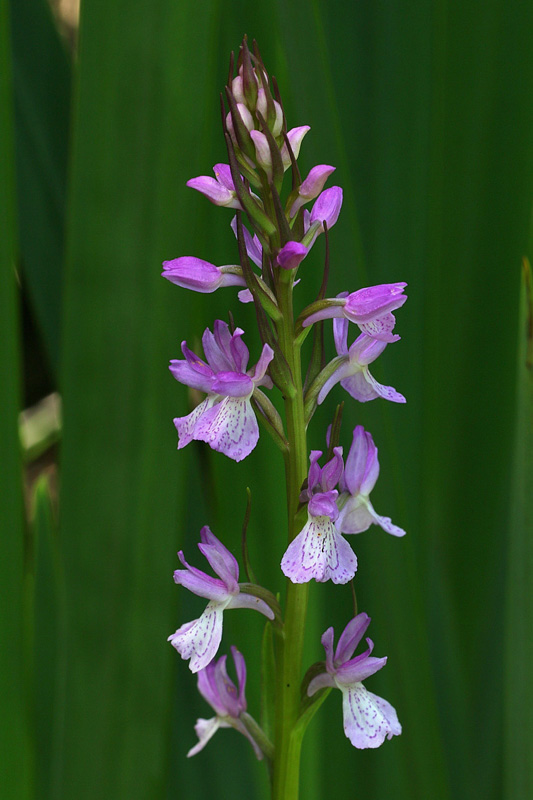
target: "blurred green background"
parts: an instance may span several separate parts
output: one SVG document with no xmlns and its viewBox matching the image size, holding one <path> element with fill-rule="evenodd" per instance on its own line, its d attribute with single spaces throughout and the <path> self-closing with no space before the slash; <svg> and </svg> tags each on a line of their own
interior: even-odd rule
<svg viewBox="0 0 533 800">
<path fill-rule="evenodd" d="M 370 614 L 377 656 L 388 655 L 388 667 L 366 684 L 396 707 L 405 732 L 376 751 L 355 751 L 343 735 L 340 694 L 334 691 L 311 724 L 304 743 L 301 798 L 319 800 L 332 794 L 375 800 L 527 800 L 533 796 L 533 638 L 532 289 L 522 258 L 529 253 L 533 140 L 533 5 L 516 0 L 304 2 L 223 3 L 218 0 L 82 0 L 79 35 L 75 16 L 60 29 L 45 0 L 1 0 L 0 329 L 0 636 L 0 796 L 6 800 L 267 798 L 267 781 L 243 737 L 222 730 L 199 756 L 187 761 L 196 717 L 210 715 L 186 666 L 164 639 L 203 609 L 202 601 L 172 584 L 178 548 L 202 567 L 196 544 L 203 523 L 238 552 L 246 486 L 254 493 L 248 543 L 256 574 L 271 590 L 280 591 L 285 518 L 281 457 L 265 436 L 243 467 L 198 444 L 177 453 L 172 417 L 187 413 L 187 395 L 166 370 L 184 338 L 192 345 L 214 318 L 232 313 L 246 332 L 253 362 L 259 351 L 252 310 L 239 304 L 233 289 L 197 297 L 159 278 L 161 260 L 192 254 L 221 265 L 236 260 L 230 210 L 217 209 L 184 185 L 225 158 L 217 98 L 226 80 L 228 57 L 245 33 L 258 40 L 267 68 L 278 78 L 290 126 L 311 125 L 300 159 L 304 173 L 317 162 L 337 165 L 334 181 L 345 188 L 344 210 L 331 236 L 330 293 L 381 282 L 408 281 L 409 303 L 396 315 L 402 339 L 381 358 L 375 374 L 407 395 L 408 405 L 346 403 L 342 442 L 347 449 L 357 422 L 370 429 L 380 450 L 381 476 L 373 496 L 375 507 L 409 532 L 399 541 L 376 529 L 351 540 L 361 562 L 355 583 L 360 609 Z M 322 657 L 319 635 L 331 624 L 340 632 L 352 614 L 350 588 L 312 584 L 307 663 Z M 20 450 L 18 411 L 54 391 L 63 398 L 60 442 Z M 249 711 L 258 716 L 260 619 L 243 611 L 226 615 L 224 646 L 235 643 L 247 656 Z M 303 307 L 319 289 L 324 244 L 318 243 L 296 297 Z M 323 410 L 311 423 L 310 446 L 321 448 L 330 412 Z M 329 406 L 344 397 L 338 386 Z"/>
</svg>

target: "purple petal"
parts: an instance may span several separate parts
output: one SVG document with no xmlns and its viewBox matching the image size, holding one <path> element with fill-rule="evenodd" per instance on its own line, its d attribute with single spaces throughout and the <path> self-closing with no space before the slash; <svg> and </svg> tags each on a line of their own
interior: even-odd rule
<svg viewBox="0 0 533 800">
<path fill-rule="evenodd" d="M 217 181 L 228 190 L 235 193 L 235 188 L 231 172 L 230 165 L 223 163 L 217 163 L 213 169 Z"/>
<path fill-rule="evenodd" d="M 235 718 L 238 718 L 241 712 L 246 710 L 246 706 L 241 708 L 237 689 L 233 682 L 229 677 L 226 664 L 228 656 L 224 655 L 218 661 L 215 668 L 215 679 L 217 690 L 225 709 L 225 715 Z"/>
<path fill-rule="evenodd" d="M 298 189 L 298 197 L 293 204 L 290 210 L 290 216 L 294 217 L 298 210 L 307 202 L 315 198 L 320 194 L 327 179 L 335 169 L 335 167 L 324 165 L 317 165 L 311 169 L 308 175 Z"/>
<path fill-rule="evenodd" d="M 226 587 L 227 594 L 233 595 L 239 592 L 238 584 L 233 574 L 233 570 L 228 568 L 225 559 L 217 548 L 211 545 L 201 543 L 198 546 L 201 552 L 207 560 L 211 567 L 220 578 Z"/>
<path fill-rule="evenodd" d="M 333 673 L 335 669 L 333 661 L 334 649 L 334 628 L 330 626 L 324 633 L 321 638 L 321 642 L 325 650 L 326 656 L 326 667 L 328 672 Z"/>
<path fill-rule="evenodd" d="M 325 492 L 320 492 L 315 494 L 310 498 L 308 508 L 309 514 L 313 517 L 328 517 L 333 522 L 337 519 L 338 513 L 338 509 L 336 503 L 338 492 L 335 490 Z"/>
<path fill-rule="evenodd" d="M 264 343 L 260 358 L 255 367 L 251 376 L 254 386 L 265 385 L 271 388 L 272 384 L 271 379 L 267 376 L 265 378 L 266 371 L 274 356 L 274 352 L 270 346 L 266 343 Z"/>
<path fill-rule="evenodd" d="M 331 687 L 335 688 L 336 686 L 335 682 L 333 677 L 326 672 L 320 674 L 311 680 L 308 687 L 307 692 L 308 696 L 311 697 L 317 692 L 322 689 Z"/>
<path fill-rule="evenodd" d="M 337 221 L 342 206 L 343 194 L 341 187 L 334 186 L 322 192 L 316 201 L 311 211 L 310 221 L 312 225 L 314 222 L 327 223 L 328 229 L 332 227 Z"/>
<path fill-rule="evenodd" d="M 322 451 L 312 450 L 309 457 L 310 463 L 308 474 L 308 492 L 312 493 L 319 483 L 321 474 L 321 469 L 318 463 L 318 461 L 322 455 Z"/>
<path fill-rule="evenodd" d="M 215 320 L 214 325 L 214 335 L 215 341 L 221 353 L 225 355 L 231 365 L 234 369 L 233 358 L 231 351 L 231 333 L 228 324 L 221 320 Z"/>
<path fill-rule="evenodd" d="M 346 461 L 344 476 L 345 483 L 351 495 L 357 495 L 360 491 L 360 486 L 365 474 L 369 452 L 369 439 L 362 425 L 357 425 L 353 432 L 353 437 L 351 446 Z"/>
<path fill-rule="evenodd" d="M 197 425 L 204 415 L 212 407 L 215 400 L 215 396 L 209 396 L 203 400 L 189 415 L 179 418 L 174 418 L 173 422 L 178 432 L 178 449 L 182 448 L 196 438 L 195 431 Z"/>
<path fill-rule="evenodd" d="M 239 594 L 233 596 L 227 608 L 247 608 L 258 611 L 271 620 L 274 619 L 274 613 L 268 604 L 259 598 L 239 591 Z"/>
<path fill-rule="evenodd" d="M 364 680 L 384 667 L 387 661 L 387 657 L 380 658 L 370 657 L 365 657 L 360 660 L 356 659 L 343 665 L 337 669 L 335 676 L 338 684 L 349 686 Z"/>
<path fill-rule="evenodd" d="M 253 302 L 253 296 L 248 288 L 243 290 L 238 292 L 238 298 L 240 302 L 244 304 Z"/>
<path fill-rule="evenodd" d="M 242 207 L 234 190 L 229 190 L 220 182 L 208 176 L 201 176 L 187 181 L 187 186 L 196 190 L 202 193 L 213 203 L 218 206 L 241 209 Z"/>
<path fill-rule="evenodd" d="M 342 317 L 333 319 L 333 331 L 336 350 L 338 355 L 347 355 L 348 353 L 347 338 L 349 326 L 349 322 L 347 318 Z"/>
<path fill-rule="evenodd" d="M 191 367 L 186 361 L 180 360 L 170 360 L 169 369 L 176 380 L 181 383 L 192 388 L 208 393 L 211 391 L 211 387 L 213 380 L 212 370 L 210 370 L 211 374 L 207 376 L 196 369 Z"/>
<path fill-rule="evenodd" d="M 344 729 L 346 735 L 354 746 L 360 749 L 373 748 L 379 747 L 384 741 L 386 737 L 390 738 L 401 731 L 394 709 L 379 698 L 366 690 L 362 683 L 357 683 L 343 690 L 343 707 Z"/>
<path fill-rule="evenodd" d="M 359 614 L 348 623 L 340 637 L 335 653 L 335 663 L 338 667 L 350 659 L 372 620 L 365 612 Z"/>
<path fill-rule="evenodd" d="M 378 456 L 378 450 L 373 440 L 372 435 L 368 432 L 364 433 L 366 444 L 366 464 L 361 479 L 359 491 L 365 496 L 369 496 L 377 481 L 380 471 Z"/>
<path fill-rule="evenodd" d="M 335 583 L 347 583 L 355 574 L 357 567 L 357 559 L 350 546 L 337 531 L 335 527 L 328 517 L 313 518 L 309 514 L 307 523 L 297 537 L 291 542 L 282 559 L 281 568 L 284 574 L 294 583 L 304 583 L 314 578 L 318 582 L 324 582 L 330 579 Z"/>
<path fill-rule="evenodd" d="M 242 338 L 244 331 L 237 327 L 231 337 L 230 344 L 230 351 L 233 359 L 234 369 L 238 372 L 244 373 L 247 368 L 249 357 L 249 352 L 247 347 Z"/>
<path fill-rule="evenodd" d="M 175 583 L 184 587 L 198 596 L 221 603 L 227 601 L 230 595 L 228 587 L 224 581 L 213 578 L 202 571 L 188 564 L 185 559 L 181 550 L 178 555 L 186 570 L 176 570 L 173 575 Z"/>
<path fill-rule="evenodd" d="M 252 380 L 248 375 L 238 372 L 222 372 L 217 374 L 212 382 L 211 391 L 216 394 L 226 397 L 231 397 L 238 398 L 249 397 L 253 391 L 254 386 Z"/>
<path fill-rule="evenodd" d="M 343 447 L 335 447 L 333 450 L 333 458 L 322 468 L 321 475 L 321 488 L 326 492 L 330 491 L 340 482 L 344 467 L 343 456 Z"/>
<path fill-rule="evenodd" d="M 387 343 L 373 338 L 363 333 L 354 341 L 354 343 L 350 346 L 349 353 L 350 360 L 356 362 L 361 365 L 367 365 L 373 362 L 383 351 L 386 347 Z M 346 324 L 349 324 L 348 320 L 344 320 Z"/>
<path fill-rule="evenodd" d="M 348 498 L 346 504 L 340 509 L 338 518 L 336 524 L 338 530 L 344 534 L 356 534 L 367 530 L 375 521 L 375 516 L 369 512 L 366 501 L 359 495 L 357 496 Z"/>
<path fill-rule="evenodd" d="M 223 453 L 236 461 L 242 461 L 256 446 L 259 436 L 258 424 L 249 399 L 241 398 L 226 397 L 218 404 L 202 414 L 194 429 L 194 438 L 207 442 L 213 449 Z"/>
<path fill-rule="evenodd" d="M 201 617 L 180 627 L 175 634 L 171 635 L 168 639 L 184 660 L 190 659 L 189 669 L 194 673 L 206 667 L 215 656 L 221 640 L 223 623 L 223 613 L 226 603 L 218 603 L 214 601 L 210 601 Z"/>
<path fill-rule="evenodd" d="M 246 686 L 246 666 L 244 656 L 239 652 L 235 646 L 231 646 L 231 651 L 237 676 L 237 683 L 239 691 L 239 702 L 243 708 L 243 710 L 246 710 L 245 688 Z"/>
<path fill-rule="evenodd" d="M 246 251 L 249 257 L 255 265 L 261 268 L 262 266 L 262 247 L 257 236 L 256 235 L 252 238 L 247 228 L 243 225 L 243 234 Z M 231 227 L 237 239 L 237 220 L 236 216 L 232 220 Z"/>
<path fill-rule="evenodd" d="M 198 690 L 201 695 L 215 711 L 219 715 L 224 715 L 225 710 L 216 685 L 215 676 L 216 661 L 214 658 L 206 667 L 198 672 L 197 677 L 197 686 Z"/>
<path fill-rule="evenodd" d="M 163 271 L 162 276 L 179 286 L 193 290 L 202 293 L 210 293 L 215 291 L 220 285 L 222 281 L 222 274 L 219 268 L 209 262 L 204 261 L 198 258 L 190 256 L 184 256 L 173 260 L 163 262 Z"/>
<path fill-rule="evenodd" d="M 382 317 L 392 311 L 399 308 L 405 303 L 407 296 L 403 293 L 406 283 L 397 283 L 393 284 L 383 284 L 364 288 L 352 293 L 348 296 L 345 311 L 348 317 L 358 324 L 367 322 Z"/>
<path fill-rule="evenodd" d="M 198 719 L 195 725 L 195 732 L 199 740 L 197 744 L 188 751 L 187 757 L 192 757 L 202 750 L 220 727 L 228 727 L 228 725 L 223 723 L 218 716 L 208 720 L 201 718 Z"/>
<path fill-rule="evenodd" d="M 207 327 L 202 337 L 202 344 L 207 361 L 214 372 L 232 371 L 233 366 L 226 353 L 221 350 L 212 332 Z"/>
<path fill-rule="evenodd" d="M 277 262 L 282 268 L 287 270 L 296 269 L 308 253 L 308 248 L 299 242 L 293 241 L 289 241 L 279 252 L 277 258 Z"/>
<path fill-rule="evenodd" d="M 201 542 L 211 546 L 216 550 L 223 561 L 226 569 L 234 580 L 238 582 L 239 572 L 239 568 L 237 560 L 231 552 L 212 532 L 208 525 L 202 527 L 200 532 Z"/>
</svg>

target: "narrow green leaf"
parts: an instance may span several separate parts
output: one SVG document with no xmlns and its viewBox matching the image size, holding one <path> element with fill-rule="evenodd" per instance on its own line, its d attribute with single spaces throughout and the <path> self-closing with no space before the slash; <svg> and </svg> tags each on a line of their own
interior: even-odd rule
<svg viewBox="0 0 533 800">
<path fill-rule="evenodd" d="M 9 19 L 7 3 L 3 0 L 0 4 L 0 218 L 2 222 L 2 234 L 0 238 L 0 379 L 0 454 L 0 561 L 3 571 L 0 587 L 0 694 L 2 710 L 0 717 L 0 769 L 2 792 L 6 797 L 24 800 L 30 797 L 33 783 L 28 674 L 28 666 L 25 660 L 25 641 L 23 621 L 24 555 L 24 518 L 20 445 L 18 439 L 18 416 L 20 396 L 19 331 L 18 306 L 15 277 L 16 241 L 13 166 L 13 135 L 11 61 L 9 47 Z"/>
<path fill-rule="evenodd" d="M 60 743 L 63 700 L 62 691 L 65 667 L 64 651 L 66 611 L 64 585 L 64 575 L 52 495 L 56 490 L 48 476 L 44 473 L 38 480 L 34 490 L 32 506 L 33 576 L 33 658 L 36 755 L 36 783 L 39 788 L 39 798 L 57 797 L 59 765 Z"/>
<path fill-rule="evenodd" d="M 533 380 L 533 285 L 530 262 L 525 259 L 522 279 L 519 324 L 517 414 L 509 529 L 506 608 L 505 707 L 505 800 L 533 796 L 533 763 L 531 745 L 533 738 L 533 694 L 530 677 L 530 666 L 533 661 L 533 596 L 531 590 L 533 579 Z"/>
<path fill-rule="evenodd" d="M 53 20 L 50 5 L 46 0 L 11 0 L 11 17 L 15 107 L 15 148 L 20 250 L 23 272 L 42 335 L 50 365 L 57 376 L 60 351 L 62 283 L 63 275 L 65 198 L 69 138 L 71 69 L 70 62 Z"/>
</svg>

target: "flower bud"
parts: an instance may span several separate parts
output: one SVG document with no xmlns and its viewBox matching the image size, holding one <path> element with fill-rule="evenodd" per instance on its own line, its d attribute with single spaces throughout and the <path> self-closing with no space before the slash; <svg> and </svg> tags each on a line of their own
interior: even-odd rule
<svg viewBox="0 0 533 800">
<path fill-rule="evenodd" d="M 221 286 L 233 285 L 246 286 L 240 267 L 236 266 L 231 266 L 220 268 L 204 260 L 190 256 L 183 256 L 172 260 L 163 262 L 163 271 L 162 276 L 178 286 L 202 293 L 212 293 Z"/>
<path fill-rule="evenodd" d="M 277 258 L 277 263 L 284 269 L 289 270 L 297 268 L 308 252 L 308 248 L 300 242 L 290 241 L 279 251 Z"/>
<path fill-rule="evenodd" d="M 272 175 L 272 162 L 271 153 L 267 138 L 264 134 L 256 130 L 251 130 L 250 135 L 254 143 L 256 154 L 256 159 L 257 165 L 263 169 L 270 179 Z"/>
<path fill-rule="evenodd" d="M 298 189 L 298 196 L 294 202 L 290 210 L 290 216 L 294 217 L 300 208 L 306 203 L 314 199 L 320 194 L 327 179 L 335 169 L 335 167 L 324 165 L 317 165 L 311 169 L 307 177 L 303 182 Z"/>
<path fill-rule="evenodd" d="M 334 186 L 321 193 L 312 208 L 310 220 L 311 225 L 315 222 L 320 222 L 323 231 L 323 222 L 327 223 L 328 229 L 332 227 L 336 222 L 340 213 L 343 197 L 343 192 L 340 187 Z"/>
<path fill-rule="evenodd" d="M 297 159 L 300 151 L 300 147 L 304 137 L 310 129 L 310 126 L 299 126 L 301 127 L 294 128 L 287 132 L 287 136 L 295 159 Z M 285 141 L 281 149 L 282 162 L 285 172 L 291 165 L 291 158 Z"/>
<path fill-rule="evenodd" d="M 274 137 L 278 137 L 282 131 L 283 123 L 283 112 L 281 106 L 277 101 L 273 100 L 275 112 L 275 118 L 272 125 L 268 124 Z M 257 104 L 257 111 L 260 112 L 264 119 L 267 120 L 268 114 L 268 107 L 265 90 L 261 87 L 258 91 Z"/>
</svg>

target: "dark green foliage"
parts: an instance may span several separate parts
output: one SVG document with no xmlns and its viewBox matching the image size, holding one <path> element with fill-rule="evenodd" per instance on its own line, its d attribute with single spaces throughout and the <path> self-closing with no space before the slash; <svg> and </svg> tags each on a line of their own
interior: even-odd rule
<svg viewBox="0 0 533 800">
<path fill-rule="evenodd" d="M 359 610 L 370 614 L 377 656 L 388 655 L 388 666 L 367 685 L 396 706 L 405 733 L 374 752 L 355 752 L 342 733 L 340 692 L 331 692 L 304 739 L 302 798 L 316 800 L 332 793 L 383 800 L 520 800 L 532 793 L 529 751 L 533 705 L 528 670 L 531 659 L 531 459 L 531 370 L 524 366 L 524 323 L 519 322 L 520 269 L 527 245 L 532 189 L 533 6 L 511 0 L 397 4 L 325 2 L 249 3 L 83 0 L 79 57 L 71 96 L 69 66 L 40 0 L 13 3 L 13 46 L 16 82 L 18 227 L 6 156 L 0 173 L 1 249 L 0 382 L 2 583 L 2 636 L 17 643 L 0 651 L 0 682 L 8 688 L 10 799 L 31 796 L 27 720 L 36 712 L 36 797 L 60 799 L 267 798 L 267 780 L 241 736 L 225 730 L 196 758 L 186 761 L 196 717 L 210 715 L 190 673 L 164 638 L 201 611 L 203 601 L 172 585 L 180 547 L 194 565 L 203 566 L 195 544 L 205 523 L 238 554 L 248 485 L 253 497 L 247 543 L 255 577 L 275 593 L 284 591 L 278 563 L 284 550 L 285 512 L 281 454 L 265 434 L 243 467 L 196 443 L 177 454 L 172 417 L 187 413 L 189 398 L 165 368 L 185 337 L 193 348 L 205 327 L 231 309 L 256 361 L 259 349 L 254 310 L 238 303 L 233 289 L 198 297 L 159 278 L 161 260 L 192 254 L 218 264 L 233 263 L 237 251 L 228 210 L 215 208 L 184 184 L 226 158 L 218 107 L 229 55 L 245 34 L 257 38 L 266 66 L 278 79 L 290 125 L 311 124 L 299 161 L 304 175 L 317 162 L 338 166 L 329 183 L 344 186 L 344 208 L 330 236 L 329 294 L 387 281 L 408 280 L 409 302 L 396 314 L 402 341 L 388 348 L 375 373 L 407 396 L 407 406 L 354 403 L 337 386 L 310 425 L 310 445 L 323 450 L 334 404 L 346 399 L 340 441 L 347 451 L 356 422 L 371 430 L 380 452 L 381 474 L 372 501 L 409 533 L 399 541 L 376 529 L 350 539 L 361 563 L 355 582 Z M 55 538 L 42 503 L 35 575 L 36 619 L 34 663 L 38 665 L 41 625 L 47 632 L 44 675 L 35 681 L 35 708 L 31 710 L 17 627 L 23 608 L 23 518 L 16 416 L 18 400 L 18 332 L 13 272 L 18 230 L 21 263 L 51 361 L 57 367 L 64 406 L 59 539 Z M 306 664 L 324 657 L 319 636 L 331 624 L 340 632 L 353 612 L 350 588 L 312 585 Z M 249 710 L 258 719 L 262 621 L 234 610 L 226 615 L 224 646 L 236 643 L 249 663 Z M 295 295 L 299 310 L 316 298 L 323 277 L 323 240 L 304 263 Z M 8 71 L 2 70 L 2 146 L 11 146 Z M 64 570 L 64 586 L 47 587 L 45 578 Z M 325 324 L 326 352 L 331 355 L 330 324 Z M 34 50 L 45 63 L 42 69 L 28 55 Z M 3 5 L 3 48 L 8 29 Z"/>
</svg>

